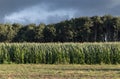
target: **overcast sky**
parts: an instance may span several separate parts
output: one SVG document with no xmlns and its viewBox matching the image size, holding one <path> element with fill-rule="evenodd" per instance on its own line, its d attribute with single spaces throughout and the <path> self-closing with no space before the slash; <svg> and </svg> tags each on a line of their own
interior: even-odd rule
<svg viewBox="0 0 120 79">
<path fill-rule="evenodd" d="M 0 0 L 0 22 L 5 23 L 20 23 L 24 24 L 35 23 L 37 24 L 42 23 L 50 24 L 48 23 L 55 23 L 64 20 L 76 17 L 84 16 L 88 16 L 101 15 L 109 14 L 113 15 L 118 16 L 120 15 L 120 0 Z"/>
</svg>

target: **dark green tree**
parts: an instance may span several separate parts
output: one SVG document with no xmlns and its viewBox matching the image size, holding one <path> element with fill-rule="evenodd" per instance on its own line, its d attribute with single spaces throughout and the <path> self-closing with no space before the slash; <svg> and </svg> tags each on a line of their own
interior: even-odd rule
<svg viewBox="0 0 120 79">
<path fill-rule="evenodd" d="M 44 33 L 43 31 L 44 37 L 44 41 L 47 42 L 55 42 L 56 33 L 56 29 L 55 29 L 54 25 L 47 25 L 44 29 Z"/>
<path fill-rule="evenodd" d="M 46 25 L 45 24 L 42 24 L 38 25 L 36 28 L 35 26 L 34 33 L 35 33 L 34 40 L 36 42 L 44 42 L 44 29 Z"/>
</svg>

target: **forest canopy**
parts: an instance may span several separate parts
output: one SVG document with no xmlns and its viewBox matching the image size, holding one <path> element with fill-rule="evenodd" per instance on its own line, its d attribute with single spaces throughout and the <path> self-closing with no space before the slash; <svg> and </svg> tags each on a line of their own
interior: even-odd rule
<svg viewBox="0 0 120 79">
<path fill-rule="evenodd" d="M 101 16 L 83 17 L 75 18 L 68 20 L 63 21 L 58 23 L 45 25 L 44 23 L 38 24 L 40 25 L 32 24 L 24 25 L 17 23 L 11 24 L 5 23 L 7 24 L 0 24 L 0 42 L 41 42 L 39 43 L 46 42 L 109 42 L 120 41 L 120 18 L 119 16 L 103 15 L 105 16 Z"/>
</svg>

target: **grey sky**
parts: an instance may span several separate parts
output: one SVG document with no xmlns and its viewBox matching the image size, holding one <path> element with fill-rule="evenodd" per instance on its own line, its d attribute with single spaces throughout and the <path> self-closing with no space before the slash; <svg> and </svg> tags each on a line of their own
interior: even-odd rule
<svg viewBox="0 0 120 79">
<path fill-rule="evenodd" d="M 0 0 L 0 22 L 20 23 L 26 24 L 33 23 L 39 24 L 40 23 L 46 23 L 46 24 L 50 23 L 54 23 L 58 22 L 62 20 L 68 19 L 76 17 L 84 16 L 88 16 L 101 15 L 110 14 L 119 16 L 120 14 L 120 9 L 119 11 L 120 5 L 120 0 Z"/>
</svg>

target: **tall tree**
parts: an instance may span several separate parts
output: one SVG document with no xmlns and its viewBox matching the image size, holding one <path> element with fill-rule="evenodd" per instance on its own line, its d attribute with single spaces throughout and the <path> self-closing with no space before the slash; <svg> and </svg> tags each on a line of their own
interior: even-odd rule
<svg viewBox="0 0 120 79">
<path fill-rule="evenodd" d="M 107 43 L 107 41 L 112 41 L 111 37 L 112 38 L 113 37 L 112 32 L 113 34 L 113 27 L 112 22 L 113 16 L 109 15 L 106 15 L 102 17 L 102 19 L 104 22 L 103 21 L 104 34 L 104 39 Z"/>
<path fill-rule="evenodd" d="M 36 42 L 44 42 L 45 41 L 44 38 L 44 30 L 46 25 L 45 24 L 42 24 L 38 25 L 36 28 L 35 26 L 34 33 L 35 33 L 34 40 Z"/>
<path fill-rule="evenodd" d="M 97 42 L 102 41 L 102 39 L 101 39 L 103 35 L 103 30 L 102 26 L 103 22 L 101 19 L 102 18 L 98 16 L 94 16 L 92 17 L 91 18 L 92 22 L 93 20 L 93 25 L 91 29 L 92 30 L 92 34 L 91 37 L 92 41 Z"/>
<path fill-rule="evenodd" d="M 7 36 L 6 38 L 7 32 L 7 28 L 4 24 L 0 24 L 0 42 L 4 42 L 7 41 Z"/>
<path fill-rule="evenodd" d="M 54 42 L 55 40 L 56 34 L 56 30 L 54 26 L 55 25 L 49 25 L 45 27 L 44 30 L 44 38 L 45 42 Z"/>
<path fill-rule="evenodd" d="M 81 30 L 82 42 L 89 42 L 90 38 L 91 40 L 90 34 L 91 36 L 91 29 L 93 22 L 92 24 L 92 20 L 88 17 L 83 17 L 82 19 L 83 23 L 83 27 L 82 25 Z"/>
<path fill-rule="evenodd" d="M 15 23 L 13 24 L 12 25 L 12 29 L 13 29 L 15 33 L 14 32 L 14 37 L 12 41 L 13 42 L 18 42 L 19 36 L 18 38 L 19 35 L 18 34 L 20 30 L 23 26 L 22 24 Z"/>
<path fill-rule="evenodd" d="M 113 31 L 114 29 L 113 36 L 113 40 L 111 41 L 120 41 L 120 17 L 115 17 L 112 19 L 113 27 Z"/>
</svg>

